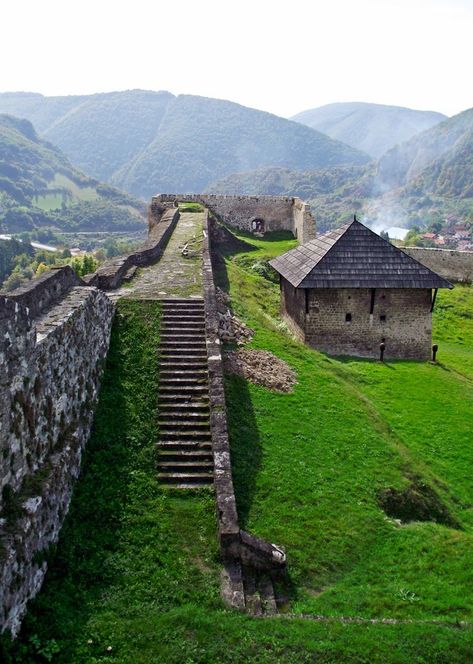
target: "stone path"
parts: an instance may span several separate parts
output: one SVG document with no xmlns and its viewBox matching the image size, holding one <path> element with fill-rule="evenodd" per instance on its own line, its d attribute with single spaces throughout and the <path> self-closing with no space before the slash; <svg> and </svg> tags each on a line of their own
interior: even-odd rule
<svg viewBox="0 0 473 664">
<path fill-rule="evenodd" d="M 202 229 L 204 213 L 182 213 L 180 218 L 160 260 L 153 265 L 145 268 L 140 268 L 129 285 L 111 293 L 114 299 L 121 297 L 130 297 L 136 299 L 160 299 L 176 297 L 181 298 L 203 298 L 202 253 Z M 190 242 L 188 258 L 181 254 L 186 242 Z"/>
</svg>

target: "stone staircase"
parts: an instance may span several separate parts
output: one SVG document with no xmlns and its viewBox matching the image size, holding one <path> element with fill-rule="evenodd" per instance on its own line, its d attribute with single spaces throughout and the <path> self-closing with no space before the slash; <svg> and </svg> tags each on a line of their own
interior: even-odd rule
<svg viewBox="0 0 473 664">
<path fill-rule="evenodd" d="M 162 299 L 162 311 L 160 345 L 160 374 L 158 400 L 159 426 L 159 439 L 158 478 L 161 483 L 173 488 L 187 489 L 211 485 L 213 481 L 213 461 L 211 440 L 204 302 L 200 299 L 174 299 Z"/>
</svg>

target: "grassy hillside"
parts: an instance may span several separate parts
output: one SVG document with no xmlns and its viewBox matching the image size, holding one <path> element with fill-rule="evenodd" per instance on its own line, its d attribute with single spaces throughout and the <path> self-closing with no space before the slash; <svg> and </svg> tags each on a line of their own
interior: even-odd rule
<svg viewBox="0 0 473 664">
<path fill-rule="evenodd" d="M 402 107 L 356 102 L 349 103 L 335 103 L 304 111 L 292 117 L 293 120 L 303 123 L 334 138 L 365 152 L 374 158 L 379 158 L 387 151 L 396 145 L 437 124 L 447 118 L 443 114 L 430 111 L 420 111 Z"/>
<path fill-rule="evenodd" d="M 134 90 L 83 97 L 45 97 L 23 93 L 0 94 L 0 110 L 28 118 L 40 128 L 43 135 L 61 148 L 71 160 L 86 172 L 121 187 L 135 195 L 147 198 L 158 191 L 202 191 L 212 181 L 236 171 L 268 166 L 280 166 L 302 169 L 364 163 L 369 160 L 365 154 L 307 127 L 273 115 L 225 101 L 187 95 L 174 96 L 170 93 Z"/>
<path fill-rule="evenodd" d="M 6 115 L 0 115 L 0 224 L 4 230 L 18 232 L 46 225 L 63 230 L 84 230 L 107 229 L 125 230 L 142 227 L 143 223 L 143 207 L 141 203 L 111 187 L 84 175 L 72 166 L 60 150 L 38 137 L 30 122 Z"/>
<path fill-rule="evenodd" d="M 84 469 L 44 588 L 34 603 L 15 648 L 6 645 L 5 659 L 18 662 L 211 663 L 241 662 L 295 664 L 317 662 L 460 664 L 470 662 L 473 644 L 471 588 L 473 551 L 470 434 L 473 398 L 472 288 L 463 286 L 439 295 L 433 337 L 440 344 L 439 364 L 411 362 L 379 362 L 325 356 L 292 340 L 278 318 L 279 286 L 260 277 L 251 267 L 295 245 L 280 234 L 256 240 L 244 235 L 255 251 L 226 256 L 218 272 L 221 285 L 229 290 L 234 310 L 257 331 L 251 346 L 266 349 L 286 360 L 298 373 L 294 393 L 278 394 L 228 375 L 226 389 L 230 426 L 233 470 L 240 518 L 246 529 L 287 547 L 290 580 L 288 613 L 278 618 L 255 619 L 224 608 L 219 597 L 219 570 L 213 499 L 207 492 L 189 495 L 165 490 L 155 480 L 157 366 L 156 355 L 160 310 L 156 304 L 128 301 L 120 303 L 92 438 L 84 458 Z M 410 508 L 401 523 L 381 508 L 387 488 Z M 339 622 L 341 616 L 401 620 L 396 624 Z"/>
</svg>

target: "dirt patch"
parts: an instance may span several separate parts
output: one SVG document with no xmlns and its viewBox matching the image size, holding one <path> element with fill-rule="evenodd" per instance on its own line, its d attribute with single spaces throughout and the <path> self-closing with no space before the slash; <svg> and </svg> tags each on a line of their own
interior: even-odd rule
<svg viewBox="0 0 473 664">
<path fill-rule="evenodd" d="M 249 349 L 245 350 L 229 351 L 224 354 L 224 369 L 229 373 L 240 375 L 256 385 L 260 385 L 276 392 L 291 392 L 296 382 L 296 375 L 292 368 L 284 361 L 273 354 L 267 351 Z"/>
<path fill-rule="evenodd" d="M 420 478 L 416 478 L 407 488 L 401 489 L 389 488 L 379 491 L 377 496 L 379 505 L 388 516 L 399 520 L 403 523 L 408 523 L 414 521 L 431 521 L 455 528 L 459 528 L 460 524 L 455 518 L 432 487 L 423 482 Z"/>
</svg>

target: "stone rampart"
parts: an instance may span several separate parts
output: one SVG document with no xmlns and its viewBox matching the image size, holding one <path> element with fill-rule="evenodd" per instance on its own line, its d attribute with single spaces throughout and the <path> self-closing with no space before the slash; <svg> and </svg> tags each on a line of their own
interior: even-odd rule
<svg viewBox="0 0 473 664">
<path fill-rule="evenodd" d="M 28 308 L 30 316 L 36 317 L 63 297 L 72 287 L 76 286 L 85 285 L 83 280 L 81 280 L 70 266 L 62 266 L 58 267 L 53 267 L 48 271 L 22 286 L 6 294 L 7 297 Z"/>
<path fill-rule="evenodd" d="M 203 263 L 204 297 L 206 320 L 206 332 L 209 379 L 210 418 L 214 464 L 214 482 L 217 512 L 217 523 L 220 546 L 226 573 L 226 586 L 223 593 L 228 603 L 237 608 L 245 608 L 243 575 L 245 568 L 261 570 L 270 575 L 279 574 L 285 570 L 286 558 L 283 550 L 240 529 L 233 483 L 226 411 L 223 365 L 219 332 L 219 322 L 212 262 L 212 238 L 217 235 L 214 231 L 215 220 L 209 220 L 207 214 L 204 221 Z"/>
<path fill-rule="evenodd" d="M 179 212 L 177 208 L 162 208 L 152 216 L 150 214 L 149 233 L 146 242 L 140 247 L 131 253 L 109 260 L 102 264 L 94 274 L 84 278 L 89 285 L 96 286 L 102 290 L 111 290 L 119 287 L 123 281 L 128 271 L 134 267 L 147 266 L 158 260 L 162 254 L 179 218 Z"/>
<path fill-rule="evenodd" d="M 114 307 L 106 295 L 94 288 L 70 286 L 75 282 L 67 269 L 50 274 L 49 291 L 46 286 L 48 279 L 35 280 L 21 293 L 12 294 L 19 300 L 0 297 L 0 536 L 0 629 L 17 633 L 28 600 L 38 592 L 46 572 L 48 548 L 55 543 L 68 508 L 74 482 L 79 473 L 82 450 L 89 437 L 102 370 L 108 347 Z M 67 281 L 70 288 L 58 303 L 54 300 Z M 18 301 L 31 303 L 30 310 Z M 42 296 L 35 302 L 38 292 Z"/>
<path fill-rule="evenodd" d="M 205 206 L 219 219 L 230 226 L 251 232 L 260 230 L 265 231 L 289 230 L 302 242 L 306 242 L 315 237 L 315 222 L 310 211 L 310 206 L 298 198 L 278 196 L 253 196 L 204 194 L 160 194 L 152 198 L 150 211 L 175 205 L 179 202 L 198 202 Z"/>
<path fill-rule="evenodd" d="M 473 280 L 473 252 L 433 248 L 411 247 L 407 247 L 402 250 L 407 254 L 449 281 L 471 283 Z"/>
</svg>

